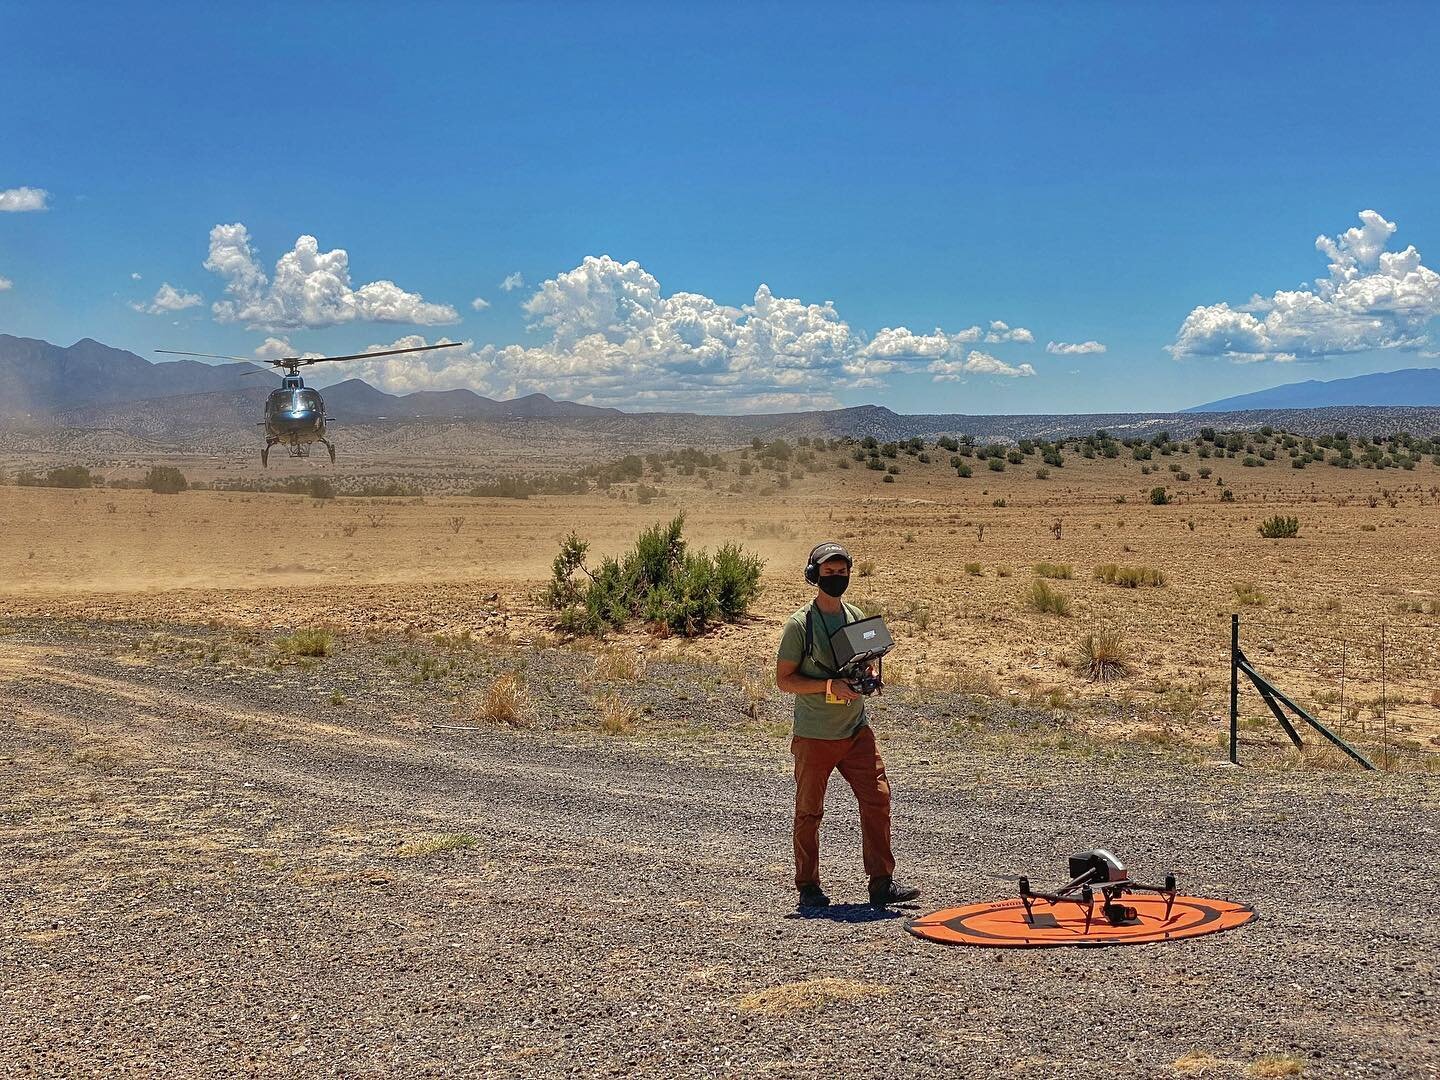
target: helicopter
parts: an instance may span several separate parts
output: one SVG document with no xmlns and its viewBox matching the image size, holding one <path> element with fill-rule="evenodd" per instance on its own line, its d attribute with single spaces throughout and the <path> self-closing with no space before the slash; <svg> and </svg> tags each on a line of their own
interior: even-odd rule
<svg viewBox="0 0 1440 1080">
<path fill-rule="evenodd" d="M 266 401 L 263 420 L 256 424 L 265 428 L 265 445 L 261 451 L 262 466 L 267 467 L 270 449 L 277 444 L 286 446 L 291 457 L 307 458 L 314 443 L 318 442 L 326 447 L 332 465 L 336 457 L 335 447 L 325 436 L 325 423 L 333 418 L 326 416 L 324 402 L 318 390 L 306 386 L 298 371 L 300 367 L 322 362 L 364 359 L 454 347 L 462 342 L 447 343 L 338 356 L 273 358 L 260 361 L 285 370 L 280 387 L 272 391 Z M 155 352 L 171 355 L 214 358 L 254 363 L 252 358 L 158 349 Z"/>
</svg>

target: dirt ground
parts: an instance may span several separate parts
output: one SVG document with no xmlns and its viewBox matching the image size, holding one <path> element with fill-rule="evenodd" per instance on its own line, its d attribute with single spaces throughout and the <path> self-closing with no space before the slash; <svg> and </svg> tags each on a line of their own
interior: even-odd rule
<svg viewBox="0 0 1440 1080">
<path fill-rule="evenodd" d="M 32 617 L 13 621 L 0 644 L 0 861 L 1 1040 L 6 1075 L 863 1076 L 1064 1076 L 1127 1073 L 1140 1076 L 1434 1077 L 1440 1058 L 1433 889 L 1440 802 L 1428 776 L 1215 767 L 1162 746 L 1084 739 L 1047 712 L 946 691 L 874 703 L 895 791 L 899 873 L 925 890 L 924 904 L 878 913 L 865 906 L 853 801 L 835 780 L 823 837 L 824 875 L 837 905 L 819 917 L 797 917 L 790 882 L 785 701 L 736 682 L 714 665 L 657 659 L 642 673 L 573 650 L 347 639 L 326 659 L 281 659 L 267 635 L 207 627 Z M 930 945 L 905 933 L 906 919 L 939 906 L 1012 895 L 1018 874 L 1058 881 L 1068 852 L 1101 842 L 1118 849 L 1140 875 L 1175 871 L 1186 890 L 1254 905 L 1258 921 L 1218 936 L 1123 949 L 1001 952 Z M 476 723 L 476 706 L 499 678 L 519 672 L 530 695 L 512 725 Z M 619 699 L 630 720 L 605 735 L 596 704 Z"/>
<path fill-rule="evenodd" d="M 1286 467 L 1283 460 L 1258 469 L 1181 452 L 1149 462 L 1078 458 L 1037 479 L 1037 460 L 960 480 L 938 450 L 929 465 L 902 454 L 895 483 L 859 466 L 840 470 L 844 451 L 821 454 L 782 489 L 765 469 L 740 477 L 741 455 L 726 453 L 722 470 L 644 480 L 660 493 L 641 506 L 631 482 L 581 496 L 540 496 L 522 500 L 445 497 L 316 500 L 300 496 L 192 491 L 171 497 L 124 490 L 0 489 L 0 603 L 17 614 L 110 611 L 117 615 L 282 628 L 323 622 L 343 630 L 497 633 L 544 639 L 554 620 L 538 599 L 560 538 L 573 529 L 592 543 L 592 555 L 619 552 L 642 527 L 684 511 L 691 544 L 740 543 L 766 557 L 764 589 L 755 621 L 684 646 L 636 633 L 635 647 L 702 658 L 770 656 L 776 621 L 804 601 L 804 554 L 820 539 L 839 538 L 860 561 L 849 597 L 877 606 L 902 642 L 889 667 L 893 685 L 960 688 L 1069 710 L 1084 722 L 1133 728 L 1211 744 L 1228 712 L 1230 615 L 1241 613 L 1241 645 L 1257 666 L 1333 728 L 1414 768 L 1436 768 L 1440 746 L 1440 576 L 1433 545 L 1440 519 L 1440 468 L 1426 458 L 1413 471 Z M 1129 658 L 1126 678 L 1092 683 L 1075 668 L 1076 648 L 1085 634 L 1116 629 Z M 1049 583 L 1072 602 L 1066 617 L 1032 611 L 1025 596 L 1045 562 L 1073 575 Z M 1164 575 L 1162 587 L 1121 588 L 1094 580 L 1096 566 L 1148 567 Z M 1264 540 L 1257 525 L 1273 513 L 1299 517 L 1298 539 Z M 1258 739 L 1275 734 L 1261 699 L 1247 688 L 1241 703 Z M 197 480 L 236 475 L 235 464 L 185 462 Z M 327 475 L 320 463 L 287 461 L 267 477 Z M 349 466 L 366 474 L 393 475 L 399 462 L 362 460 Z M 1167 486 L 1170 505 L 1148 503 L 1156 485 Z"/>
<path fill-rule="evenodd" d="M 180 493 L 0 487 L 0 863 L 3 867 L 0 1035 L 6 1074 L 859 1076 L 1074 1075 L 1104 1060 L 1147 1076 L 1437 1076 L 1434 927 L 1437 800 L 1440 471 L 1253 468 L 1181 454 L 1151 462 L 1073 458 L 1039 478 L 1035 460 L 967 478 L 903 454 L 893 483 L 832 451 L 782 476 L 737 451 L 686 476 L 678 468 L 574 496 L 329 498 L 203 490 Z M 924 904 L 887 918 L 863 908 L 853 804 L 835 782 L 825 833 L 827 884 L 840 905 L 826 919 L 796 919 L 788 879 L 787 701 L 769 683 L 778 621 L 804 601 L 804 554 L 826 537 L 844 541 L 858 560 L 848 596 L 883 611 L 899 643 L 874 713 L 895 784 L 901 871 L 925 890 Z M 936 907 L 1011 894 L 1020 872 L 1048 882 L 1072 849 L 1110 843 L 1141 872 L 1174 870 L 1191 890 L 1255 905 L 1259 921 L 1218 937 L 1120 950 L 1002 954 L 929 946 L 904 933 L 905 918 Z M 692 545 L 738 542 L 767 559 L 754 615 L 691 642 L 634 629 L 602 643 L 562 636 L 539 598 L 560 539 L 574 529 L 600 554 L 620 552 L 640 528 L 683 511 Z M 1242 770 L 1224 769 L 1230 615 L 1253 662 L 1383 766 L 1369 774 L 1314 746 L 1292 752 L 1254 691 L 1242 691 Z M 1075 662 L 1082 637 L 1111 628 L 1121 636 L 1128 673 L 1091 683 Z M 505 675 L 525 688 L 515 722 L 476 720 Z M 1070 614 L 1042 614 L 1025 601 L 1047 562 Z M 1107 563 L 1159 571 L 1164 585 L 1122 589 L 1093 576 Z M 1264 540 L 1257 525 L 1275 513 L 1300 518 L 1298 539 Z M 186 461 L 192 480 L 239 476 L 235 461 Z M 289 634 L 327 631 L 329 656 L 298 656 Z M 402 475 L 401 460 L 356 461 L 366 476 Z M 483 463 L 465 462 L 446 483 L 483 477 Z M 277 475 L 327 475 L 324 464 L 300 462 Z M 133 478 L 144 462 L 105 471 Z"/>
</svg>

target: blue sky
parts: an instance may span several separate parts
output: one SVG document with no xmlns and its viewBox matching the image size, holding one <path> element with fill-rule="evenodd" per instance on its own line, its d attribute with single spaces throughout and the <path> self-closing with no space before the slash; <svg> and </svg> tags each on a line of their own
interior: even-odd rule
<svg viewBox="0 0 1440 1080">
<path fill-rule="evenodd" d="M 444 360 L 367 361 L 349 370 L 394 391 L 464 384 L 498 396 L 534 389 L 609 405 L 731 411 L 881 402 L 901 411 L 1024 412 L 1171 409 L 1282 382 L 1437 363 L 1426 329 L 1439 308 L 1440 214 L 1434 5 L 984 5 L 345 5 L 0 5 L 6 60 L 0 67 L 1 194 L 1 331 L 68 343 L 85 335 L 142 353 L 160 347 L 251 355 L 259 348 L 347 352 L 398 341 L 465 341 Z M 1102 343 L 1105 352 L 1054 354 L 1048 344 Z"/>
</svg>

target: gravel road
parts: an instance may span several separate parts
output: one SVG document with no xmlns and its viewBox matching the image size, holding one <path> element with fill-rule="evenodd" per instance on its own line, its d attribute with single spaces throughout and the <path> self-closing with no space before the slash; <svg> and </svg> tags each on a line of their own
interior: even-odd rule
<svg viewBox="0 0 1440 1080">
<path fill-rule="evenodd" d="M 199 629 L 39 619 L 10 622 L 0 645 L 0 1075 L 966 1076 L 1255 1075 L 1286 1055 L 1308 1076 L 1440 1076 L 1440 931 L 1431 920 L 1440 881 L 1440 787 L 1433 778 L 1276 769 L 1226 770 L 1161 749 L 1070 740 L 1047 718 L 953 696 L 884 702 L 875 718 L 894 780 L 900 875 L 925 889 L 924 907 L 876 914 L 865 907 L 854 802 L 836 780 L 823 835 L 827 885 L 838 905 L 822 917 L 798 917 L 789 885 L 789 763 L 778 697 L 748 711 L 741 690 L 714 670 L 653 662 L 643 684 L 615 688 L 637 708 L 638 733 L 607 737 L 594 727 L 589 657 L 571 652 L 435 653 L 448 672 L 424 675 L 430 648 L 346 639 L 330 660 L 266 667 L 268 642 Z M 1175 943 L 1102 950 L 993 951 L 935 946 L 905 933 L 907 915 L 1012 893 L 1016 875 L 1059 879 L 1068 852 L 1110 845 L 1144 878 L 1175 870 L 1187 891 L 1254 904 L 1260 918 L 1230 933 Z M 474 726 L 468 704 L 498 671 L 524 668 L 534 723 L 522 729 Z"/>
</svg>

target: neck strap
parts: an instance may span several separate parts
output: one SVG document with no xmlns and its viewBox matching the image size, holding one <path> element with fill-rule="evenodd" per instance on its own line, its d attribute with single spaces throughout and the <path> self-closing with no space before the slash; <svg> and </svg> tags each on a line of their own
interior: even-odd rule
<svg viewBox="0 0 1440 1080">
<path fill-rule="evenodd" d="M 811 605 L 807 608 L 805 622 L 806 643 L 805 653 L 828 678 L 838 678 L 840 673 L 830 666 L 821 662 L 814 652 L 813 618 L 818 609 L 817 603 L 812 601 Z M 849 612 L 845 604 L 841 601 L 842 626 L 849 624 Z M 824 613 L 820 612 L 823 624 Z M 833 660 L 833 646 L 830 653 Z"/>
</svg>

